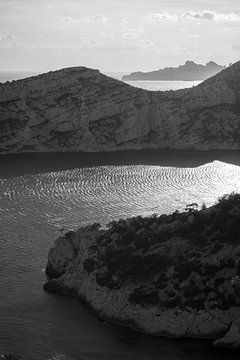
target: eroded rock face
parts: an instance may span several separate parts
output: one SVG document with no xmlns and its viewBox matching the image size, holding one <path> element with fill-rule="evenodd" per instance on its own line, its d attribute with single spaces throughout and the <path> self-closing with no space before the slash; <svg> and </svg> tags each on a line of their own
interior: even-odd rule
<svg viewBox="0 0 240 360">
<path fill-rule="evenodd" d="M 226 347 L 232 349 L 240 349 L 240 321 L 239 319 L 235 321 L 234 321 L 231 326 L 228 332 L 221 338 L 215 341 L 213 345 L 216 347 Z"/>
<path fill-rule="evenodd" d="M 60 264 L 60 271 L 64 271 L 58 279 L 51 280 L 44 285 L 46 290 L 76 297 L 88 304 L 99 316 L 112 321 L 152 335 L 216 339 L 214 346 L 224 346 L 235 348 L 239 346 L 239 332 L 240 300 L 238 283 L 240 266 L 239 255 L 240 251 L 239 238 L 240 195 L 232 195 L 228 198 L 224 197 L 216 206 L 204 210 L 145 218 L 137 217 L 112 223 L 106 230 L 100 230 L 98 224 L 77 230 L 74 234 L 74 244 L 68 234 L 55 244 L 54 250 L 49 251 L 48 268 L 56 268 L 56 264 Z M 68 239 L 74 254 L 66 266 L 63 250 Z"/>
<path fill-rule="evenodd" d="M 197 86 L 191 89 L 185 89 L 176 91 L 152 92 L 132 87 L 126 84 L 103 75 L 98 71 L 82 67 L 70 68 L 0 85 L 0 153 L 52 151 L 107 151 L 150 148 L 155 149 L 167 148 L 176 149 L 230 149 L 235 150 L 240 148 L 240 61 Z"/>
</svg>

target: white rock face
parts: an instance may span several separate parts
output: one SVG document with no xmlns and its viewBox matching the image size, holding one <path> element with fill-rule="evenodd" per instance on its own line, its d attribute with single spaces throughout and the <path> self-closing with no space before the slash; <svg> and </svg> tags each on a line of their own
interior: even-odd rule
<svg viewBox="0 0 240 360">
<path fill-rule="evenodd" d="M 51 151 L 109 151 L 129 149 L 159 148 L 186 149 L 240 149 L 240 61 L 194 88 L 175 91 L 153 92 L 138 89 L 103 75 L 98 71 L 82 67 L 70 68 L 0 85 L 0 152 L 5 153 Z"/>
</svg>

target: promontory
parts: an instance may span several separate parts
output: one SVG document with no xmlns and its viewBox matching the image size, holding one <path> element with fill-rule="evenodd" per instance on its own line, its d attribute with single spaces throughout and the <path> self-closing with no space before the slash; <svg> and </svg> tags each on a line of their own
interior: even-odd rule
<svg viewBox="0 0 240 360">
<path fill-rule="evenodd" d="M 153 216 L 144 218 L 140 216 L 111 222 L 106 228 L 102 229 L 98 223 L 72 231 L 58 238 L 49 253 L 46 272 L 51 279 L 44 286 L 45 290 L 75 297 L 86 303 L 91 309 L 101 317 L 108 320 L 148 334 L 181 338 L 186 337 L 212 339 L 214 347 L 240 348 L 240 195 L 233 194 L 222 197 L 216 205 L 196 211 L 191 203 L 186 212 L 175 212 L 170 215 Z"/>
</svg>

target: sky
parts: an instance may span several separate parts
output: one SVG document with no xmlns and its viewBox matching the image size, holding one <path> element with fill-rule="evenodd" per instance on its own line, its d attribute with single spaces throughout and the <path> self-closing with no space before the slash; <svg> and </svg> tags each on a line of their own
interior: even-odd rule
<svg viewBox="0 0 240 360">
<path fill-rule="evenodd" d="M 149 71 L 168 66 L 178 66 L 188 60 L 192 60 L 198 63 L 205 63 L 211 60 L 223 65 L 238 61 L 240 57 L 240 0 L 235 0 L 0 0 L 0 71 L 45 71 L 74 66 L 85 66 L 99 69 L 103 71 L 127 72 L 136 71 Z"/>
</svg>

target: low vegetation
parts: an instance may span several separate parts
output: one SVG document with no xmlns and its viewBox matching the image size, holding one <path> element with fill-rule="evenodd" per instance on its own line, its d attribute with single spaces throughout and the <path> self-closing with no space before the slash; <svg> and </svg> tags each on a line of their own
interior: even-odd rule
<svg viewBox="0 0 240 360">
<path fill-rule="evenodd" d="M 139 216 L 124 220 L 114 221 L 108 224 L 108 230 L 99 236 L 98 244 L 90 249 L 91 256 L 84 262 L 83 267 L 88 274 L 93 273 L 99 285 L 116 291 L 125 285 L 131 290 L 129 294 L 129 302 L 143 306 L 150 306 L 157 305 L 164 308 L 178 307 L 183 308 L 189 307 L 194 309 L 213 308 L 227 309 L 231 306 L 240 306 L 240 194 L 233 194 L 223 196 L 214 207 L 197 210 L 196 204 L 186 207 L 186 211 L 181 213 L 177 211 L 170 215 L 153 216 L 144 218 Z"/>
<path fill-rule="evenodd" d="M 3 360 L 21 360 L 21 358 L 17 355 L 14 353 L 4 353 L 0 355 L 0 359 Z"/>
</svg>

